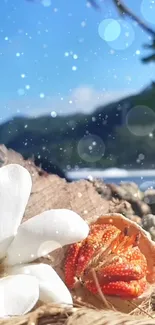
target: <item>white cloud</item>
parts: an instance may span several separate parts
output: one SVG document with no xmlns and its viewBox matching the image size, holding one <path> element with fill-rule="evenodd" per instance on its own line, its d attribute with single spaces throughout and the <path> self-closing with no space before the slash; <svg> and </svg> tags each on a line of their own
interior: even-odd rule
<svg viewBox="0 0 155 325">
<path fill-rule="evenodd" d="M 105 105 L 111 103 L 115 101 L 123 98 L 129 95 L 133 94 L 133 90 L 128 90 L 130 89 L 118 91 L 99 91 L 89 87 L 80 87 L 73 90 L 72 97 L 75 102 L 75 106 L 78 111 L 81 111 L 86 113 L 91 112 L 96 108 L 101 105 Z"/>
<path fill-rule="evenodd" d="M 31 116 L 38 116 L 52 112 L 63 115 L 77 113 L 89 113 L 93 112 L 95 108 L 99 107 L 101 105 L 105 105 L 113 102 L 117 100 L 136 93 L 136 90 L 130 89 L 126 89 L 117 91 L 105 91 L 97 90 L 92 87 L 88 86 L 80 86 L 72 90 L 73 91 L 68 95 L 64 96 L 58 95 L 60 96 L 46 96 L 46 93 L 44 98 L 40 98 L 38 93 L 38 98 L 33 98 L 19 97 L 19 101 L 12 101 L 8 102 L 9 111 L 9 115 L 16 115 L 17 113 L 26 115 Z"/>
<path fill-rule="evenodd" d="M 57 97 L 45 98 L 43 102 L 40 99 L 39 105 L 33 105 L 33 110 L 28 114 L 33 115 L 40 115 L 54 111 L 59 114 L 63 114 L 78 113 L 89 113 L 93 112 L 95 108 L 99 107 L 101 105 L 105 105 L 130 95 L 136 93 L 136 91 L 131 89 L 115 91 L 100 91 L 88 86 L 81 86 L 72 90 L 71 94 L 63 97 Z"/>
</svg>

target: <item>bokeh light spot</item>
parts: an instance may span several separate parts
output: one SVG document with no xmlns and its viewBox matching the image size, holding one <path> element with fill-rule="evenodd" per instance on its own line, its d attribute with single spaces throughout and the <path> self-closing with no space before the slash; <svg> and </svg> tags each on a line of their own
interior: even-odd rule
<svg viewBox="0 0 155 325">
<path fill-rule="evenodd" d="M 146 21 L 155 25 L 155 1 L 153 0 L 142 0 L 141 5 L 141 12 L 143 16 Z"/>
<path fill-rule="evenodd" d="M 17 90 L 17 92 L 19 96 L 23 96 L 25 94 L 25 90 L 21 88 Z"/>
<path fill-rule="evenodd" d="M 50 7 L 52 3 L 51 0 L 42 0 L 41 2 L 44 7 Z"/>
<path fill-rule="evenodd" d="M 99 161 L 104 155 L 105 151 L 105 146 L 103 141 L 99 136 L 91 134 L 84 136 L 79 142 L 77 148 L 78 153 L 81 159 L 87 162 L 89 162 L 91 163 Z"/>
<path fill-rule="evenodd" d="M 105 19 L 99 24 L 98 31 L 99 35 L 103 40 L 107 42 L 110 47 L 116 50 L 124 50 L 130 46 L 133 42 L 135 37 L 135 33 L 131 23 L 127 22 L 122 19 L 115 20 L 113 19 Z"/>
<path fill-rule="evenodd" d="M 142 105 L 136 105 L 138 106 L 134 106 L 127 114 L 126 119 L 126 124 L 128 129 L 133 135 L 140 136 L 146 136 L 153 132 L 153 131 L 155 128 L 155 114 L 152 109 L 146 106 Z"/>
<path fill-rule="evenodd" d="M 112 19 L 104 19 L 99 25 L 98 31 L 101 38 L 107 42 L 110 42 L 116 40 L 120 34 L 121 30 L 120 24 L 116 20 Z"/>
</svg>

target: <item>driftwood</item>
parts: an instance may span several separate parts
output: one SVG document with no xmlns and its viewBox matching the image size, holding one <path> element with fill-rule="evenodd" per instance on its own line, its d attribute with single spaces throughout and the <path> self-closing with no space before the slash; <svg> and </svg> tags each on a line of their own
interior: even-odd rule
<svg viewBox="0 0 155 325">
<path fill-rule="evenodd" d="M 17 163 L 28 169 L 32 177 L 33 184 L 32 191 L 28 205 L 25 212 L 24 219 L 25 220 L 48 209 L 59 208 L 66 208 L 71 209 L 80 214 L 84 218 L 95 218 L 107 213 L 122 212 L 127 202 L 114 200 L 108 200 L 100 195 L 96 187 L 93 182 L 82 180 L 77 182 L 67 183 L 65 179 L 62 179 L 57 176 L 48 174 L 39 168 L 35 166 L 33 160 L 24 160 L 22 156 L 12 150 L 8 150 L 4 145 L 0 145 L 0 166 L 1 166 L 11 163 Z M 4 324 L 9 325 L 20 324 L 55 324 L 59 325 L 64 324 L 69 325 L 96 324 L 100 325 L 107 324 L 111 325 L 126 324 L 134 325 L 135 321 L 141 324 L 154 324 L 154 314 L 151 308 L 151 300 L 147 300 L 143 306 L 137 307 L 139 308 L 134 307 L 134 317 L 129 314 L 125 314 L 115 311 L 113 307 L 109 311 L 102 300 L 102 306 L 105 305 L 105 310 L 100 310 L 90 305 L 82 303 L 78 301 L 74 308 L 65 309 L 52 305 L 43 305 L 27 315 L 20 317 L 15 317 L 8 319 L 0 320 L 0 325 Z"/>
<path fill-rule="evenodd" d="M 24 160 L 22 156 L 11 149 L 9 151 L 4 145 L 0 145 L 0 163 L 1 167 L 4 165 L 11 163 L 17 163 L 25 167 L 31 174 L 33 183 L 31 196 L 25 213 L 24 219 L 27 219 L 43 211 L 48 209 L 61 208 L 66 208 L 71 209 L 80 214 L 84 218 L 89 216 L 89 218 L 99 216 L 106 213 L 110 212 L 114 212 L 114 206 L 117 205 L 112 202 L 102 198 L 96 190 L 94 186 L 91 182 L 83 180 L 75 182 L 69 183 L 55 175 L 50 175 L 43 171 L 38 167 L 37 168 L 32 160 Z"/>
</svg>

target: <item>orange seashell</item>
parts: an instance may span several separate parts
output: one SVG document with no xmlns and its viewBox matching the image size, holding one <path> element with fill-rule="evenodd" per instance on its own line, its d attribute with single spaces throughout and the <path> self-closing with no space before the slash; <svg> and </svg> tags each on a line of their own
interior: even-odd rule
<svg viewBox="0 0 155 325">
<path fill-rule="evenodd" d="M 90 223 L 90 232 L 87 238 L 83 241 L 81 243 L 70 245 L 67 252 L 64 268 L 65 272 L 65 279 L 66 285 L 76 293 L 78 294 L 74 295 L 83 297 L 85 301 L 89 301 L 88 296 L 92 293 L 94 297 L 99 297 L 98 286 L 97 288 L 92 270 L 93 272 L 94 270 L 102 293 L 107 296 L 113 296 L 109 299 L 112 300 L 120 299 L 141 301 L 150 288 L 150 284 L 155 283 L 155 244 L 151 239 L 150 235 L 137 224 L 120 214 L 107 214 L 98 218 L 94 221 Z M 81 290 L 77 292 L 77 283 L 79 283 L 83 286 L 83 291 L 88 290 L 90 294 L 83 295 Z M 117 309 L 122 310 L 122 307 Z M 124 312 L 127 308 L 123 309 Z"/>
</svg>

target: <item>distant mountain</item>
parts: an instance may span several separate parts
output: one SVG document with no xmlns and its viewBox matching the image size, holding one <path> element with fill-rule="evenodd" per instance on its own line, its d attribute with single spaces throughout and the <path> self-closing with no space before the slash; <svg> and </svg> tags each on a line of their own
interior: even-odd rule
<svg viewBox="0 0 155 325">
<path fill-rule="evenodd" d="M 49 115 L 45 115 L 37 118 L 23 117 L 16 117 L 0 125 L 0 142 L 13 149 L 19 152 L 26 158 L 33 156 L 38 164 L 42 164 L 48 172 L 52 166 L 59 166 L 64 169 L 76 166 L 83 167 L 104 167 L 116 165 L 120 168 L 120 163 L 118 162 L 121 158 L 122 151 L 127 149 L 120 146 L 119 134 L 117 130 L 125 130 L 122 132 L 127 132 L 125 125 L 126 116 L 130 109 L 138 105 L 146 106 L 155 111 L 155 83 L 152 83 L 151 85 L 136 95 L 130 96 L 105 106 L 100 106 L 92 114 L 78 114 L 66 116 L 59 116 L 54 118 Z M 97 136 L 104 141 L 106 152 L 104 156 L 94 162 L 93 159 L 82 159 L 77 150 L 78 143 L 83 137 L 90 134 Z M 132 140 L 133 136 L 128 132 L 126 138 Z M 134 147 L 137 140 L 133 139 L 134 143 Z M 133 164 L 131 155 L 130 164 Z M 118 152 L 119 157 L 117 158 L 116 152 Z M 138 148 L 134 150 L 136 153 Z"/>
</svg>

